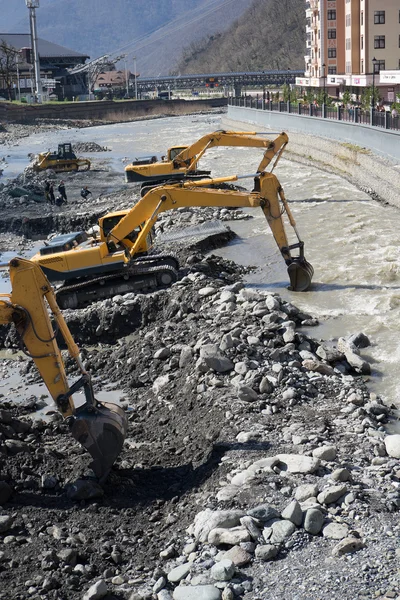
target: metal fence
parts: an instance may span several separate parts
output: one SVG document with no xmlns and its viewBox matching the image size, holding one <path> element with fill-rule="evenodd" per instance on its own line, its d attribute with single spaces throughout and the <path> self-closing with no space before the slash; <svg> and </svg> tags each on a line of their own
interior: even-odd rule
<svg viewBox="0 0 400 600">
<path fill-rule="evenodd" d="M 372 108 L 368 110 L 364 110 L 359 107 L 353 107 L 347 108 L 340 106 L 334 106 L 299 103 L 294 104 L 289 102 L 282 101 L 278 102 L 273 102 L 263 98 L 251 96 L 243 96 L 239 97 L 229 97 L 228 104 L 232 106 L 252 108 L 261 110 L 281 112 L 295 114 L 304 116 L 343 121 L 357 124 L 368 125 L 388 130 L 393 130 L 400 131 L 400 115 L 392 116 L 391 111 L 382 111 Z"/>
</svg>

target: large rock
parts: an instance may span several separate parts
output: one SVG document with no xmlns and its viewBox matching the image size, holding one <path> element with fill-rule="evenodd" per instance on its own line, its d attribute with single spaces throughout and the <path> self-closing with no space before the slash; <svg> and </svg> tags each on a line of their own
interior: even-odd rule
<svg viewBox="0 0 400 600">
<path fill-rule="evenodd" d="M 104 491 L 102 487 L 95 481 L 83 480 L 78 480 L 73 483 L 67 486 L 67 495 L 69 499 L 76 500 L 91 500 L 95 499 L 100 498 L 104 495 Z"/>
<path fill-rule="evenodd" d="M 235 566 L 231 560 L 224 557 L 221 561 L 215 563 L 211 569 L 211 576 L 214 581 L 230 581 L 233 577 L 235 573 Z"/>
<path fill-rule="evenodd" d="M 276 521 L 272 524 L 271 529 L 272 527 L 272 533 L 268 541 L 275 545 L 279 545 L 287 539 L 293 534 L 297 527 L 291 521 L 287 520 L 282 520 L 280 521 Z"/>
<path fill-rule="evenodd" d="M 277 457 L 279 461 L 277 466 L 280 471 L 286 471 L 291 473 L 308 474 L 314 473 L 319 467 L 321 463 L 319 459 L 302 455 L 292 454 L 278 454 Z"/>
<path fill-rule="evenodd" d="M 200 371 L 204 371 L 204 364 L 208 368 L 221 373 L 225 372 L 230 371 L 235 367 L 232 361 L 223 355 L 216 344 L 205 344 L 200 349 L 200 358 L 196 365 L 196 366 Z"/>
<path fill-rule="evenodd" d="M 239 399 L 240 400 L 246 402 L 253 402 L 257 400 L 258 398 L 258 394 L 251 387 L 244 385 L 240 385 L 237 389 L 237 395 Z"/>
<path fill-rule="evenodd" d="M 330 539 L 340 540 L 347 537 L 349 531 L 349 527 L 344 523 L 336 523 L 332 522 L 324 526 L 322 532 L 323 537 Z"/>
<path fill-rule="evenodd" d="M 255 556 L 262 561 L 267 561 L 271 560 L 276 557 L 277 553 L 278 555 L 278 547 L 271 544 L 267 544 L 265 545 L 258 545 L 255 551 Z"/>
<path fill-rule="evenodd" d="M 400 434 L 392 434 L 394 435 L 389 435 L 385 437 L 384 441 L 387 454 L 392 457 L 395 458 L 399 459 L 400 457 Z"/>
<path fill-rule="evenodd" d="M 364 545 L 361 539 L 352 536 L 343 539 L 333 548 L 332 553 L 333 556 L 341 556 L 345 554 L 353 553 L 362 548 Z"/>
<path fill-rule="evenodd" d="M 83 600 L 99 600 L 104 597 L 108 593 L 107 586 L 104 580 L 99 580 L 89 588 L 89 590 L 83 595 Z"/>
<path fill-rule="evenodd" d="M 267 504 L 263 504 L 255 507 L 247 511 L 247 514 L 252 517 L 259 520 L 264 523 L 280 517 L 280 513 L 276 509 L 271 506 Z"/>
<path fill-rule="evenodd" d="M 318 535 L 322 528 L 324 520 L 324 516 L 322 512 L 315 508 L 311 508 L 306 511 L 304 520 L 304 524 L 303 526 L 306 532 L 312 535 Z"/>
<path fill-rule="evenodd" d="M 185 579 L 190 572 L 190 564 L 186 563 L 185 563 L 174 568 L 169 572 L 167 577 L 170 582 L 175 584 L 179 583 L 182 579 Z"/>
<path fill-rule="evenodd" d="M 207 542 L 216 546 L 223 545 L 225 544 L 232 546 L 238 545 L 243 542 L 247 542 L 251 540 L 250 534 L 246 528 L 242 527 L 235 527 L 230 529 L 216 528 L 210 531 Z"/>
<path fill-rule="evenodd" d="M 323 490 L 317 497 L 319 504 L 330 504 L 335 502 L 342 496 L 347 492 L 347 486 L 343 484 L 335 486 L 331 486 Z"/>
<path fill-rule="evenodd" d="M 334 446 L 330 446 L 326 445 L 328 446 L 321 446 L 313 450 L 313 457 L 322 460 L 329 462 L 335 460 L 336 456 L 336 449 Z"/>
<path fill-rule="evenodd" d="M 3 533 L 7 531 L 12 527 L 13 519 L 11 516 L 7 515 L 0 515 L 0 533 Z"/>
<path fill-rule="evenodd" d="M 290 521 L 299 528 L 302 524 L 303 520 L 303 512 L 299 503 L 297 500 L 293 500 L 282 512 L 282 518 Z"/>
<path fill-rule="evenodd" d="M 203 543 L 206 542 L 209 534 L 212 529 L 221 528 L 227 528 L 234 527 L 240 524 L 240 518 L 244 516 L 244 512 L 238 510 L 226 511 L 214 511 L 207 509 L 196 515 L 193 527 L 193 534 L 195 539 Z"/>
<path fill-rule="evenodd" d="M 251 554 L 250 554 L 245 550 L 239 546 L 234 546 L 223 555 L 223 559 L 229 559 L 236 567 L 240 567 L 245 565 L 251 562 L 252 558 Z"/>
<path fill-rule="evenodd" d="M 174 590 L 173 595 L 173 600 L 221 600 L 221 591 L 212 585 L 201 585 L 197 586 L 179 586 Z"/>
</svg>

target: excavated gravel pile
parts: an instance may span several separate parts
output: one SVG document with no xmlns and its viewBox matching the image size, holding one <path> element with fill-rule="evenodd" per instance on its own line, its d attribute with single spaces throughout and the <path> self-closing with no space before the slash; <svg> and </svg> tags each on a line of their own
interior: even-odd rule
<svg viewBox="0 0 400 600">
<path fill-rule="evenodd" d="M 274 294 L 244 289 L 234 264 L 212 256 L 192 263 L 188 274 L 170 289 L 145 296 L 119 296 L 89 309 L 105 317 L 98 345 L 83 349 L 84 362 L 95 377 L 95 387 L 101 389 L 106 380 L 125 392 L 123 404 L 128 412 L 129 430 L 125 446 L 104 489 L 85 477 L 89 461 L 55 412 L 47 422 L 32 422 L 28 415 L 34 408 L 34 400 L 19 409 L 3 400 L 0 419 L 0 598 L 14 598 L 162 600 L 256 600 L 294 598 L 302 600 L 372 598 L 396 598 L 400 592 L 397 574 L 399 524 L 397 512 L 400 505 L 399 436 L 385 434 L 385 425 L 391 418 L 391 409 L 368 391 L 362 373 L 369 373 L 369 365 L 361 356 L 369 341 L 362 333 L 339 341 L 335 347 L 302 334 L 302 327 L 312 325 L 314 320 Z M 106 344 L 116 318 L 126 322 L 126 336 L 113 345 Z M 26 362 L 20 364 L 28 380 L 37 378 Z M 87 319 L 85 312 L 75 315 L 77 327 Z M 129 325 L 130 314 L 141 316 L 136 327 Z"/>
<path fill-rule="evenodd" d="M 79 153 L 104 152 L 110 151 L 110 149 L 106 147 L 100 145 L 95 142 L 77 142 L 73 144 L 73 151 L 78 154 Z"/>
</svg>

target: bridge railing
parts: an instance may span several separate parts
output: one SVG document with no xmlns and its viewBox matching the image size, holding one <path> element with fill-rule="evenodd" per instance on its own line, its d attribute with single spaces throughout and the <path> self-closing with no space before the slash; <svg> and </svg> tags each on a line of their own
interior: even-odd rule
<svg viewBox="0 0 400 600">
<path fill-rule="evenodd" d="M 353 107 L 347 108 L 339 105 L 335 106 L 300 103 L 292 103 L 283 101 L 275 102 L 262 97 L 248 96 L 228 97 L 228 104 L 234 106 L 279 112 L 284 112 L 302 116 L 343 121 L 356 124 L 367 125 L 388 130 L 400 131 L 400 115 L 392 116 L 390 111 L 381 111 L 371 107 L 369 110 L 364 110 L 359 107 Z"/>
</svg>

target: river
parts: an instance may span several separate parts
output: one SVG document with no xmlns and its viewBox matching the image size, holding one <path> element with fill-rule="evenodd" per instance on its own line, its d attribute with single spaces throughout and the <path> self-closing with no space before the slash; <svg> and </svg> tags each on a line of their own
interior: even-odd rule
<svg viewBox="0 0 400 600">
<path fill-rule="evenodd" d="M 239 237 L 226 247 L 218 250 L 218 254 L 247 265 L 256 265 L 257 269 L 246 277 L 246 284 L 263 289 L 271 289 L 319 319 L 321 324 L 307 332 L 314 337 L 332 340 L 361 331 L 370 337 L 371 346 L 362 353 L 371 363 L 373 372 L 370 387 L 387 401 L 399 404 L 400 383 L 396 376 L 400 356 L 397 328 L 400 316 L 400 278 L 399 269 L 400 213 L 396 208 L 379 204 L 338 176 L 325 173 L 311 167 L 305 167 L 282 158 L 275 172 L 284 188 L 305 245 L 306 257 L 314 265 L 315 273 L 311 291 L 304 293 L 293 293 L 287 289 L 288 280 L 286 270 L 261 212 L 252 211 L 254 219 L 232 223 L 232 227 Z M 164 154 L 168 146 L 190 143 L 206 133 L 221 128 L 221 115 L 214 114 L 160 119 L 34 135 L 19 141 L 18 145 L 2 148 L 9 164 L 3 176 L 12 177 L 21 172 L 27 161 L 27 153 L 53 149 L 61 142 L 92 141 L 112 149 L 107 155 L 115 169 L 122 172 L 127 159 L 149 154 Z M 201 168 L 210 168 L 215 176 L 254 173 L 261 157 L 262 150 L 217 148 L 207 152 L 201 163 Z M 251 190 L 252 179 L 240 183 Z"/>
</svg>

